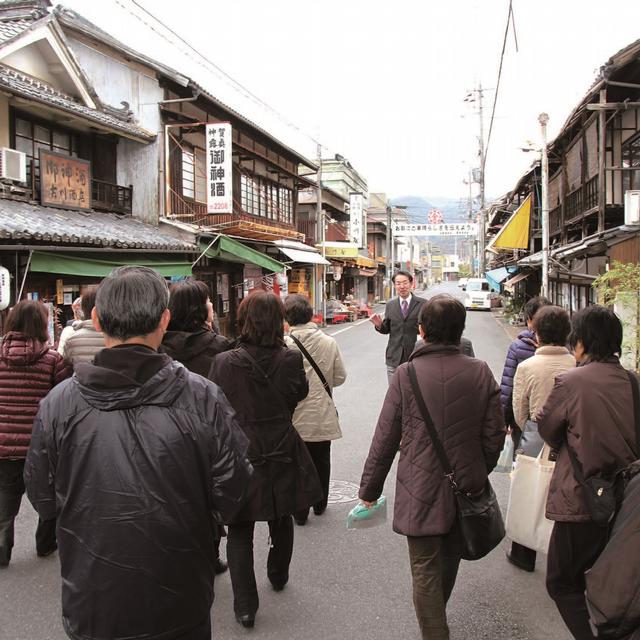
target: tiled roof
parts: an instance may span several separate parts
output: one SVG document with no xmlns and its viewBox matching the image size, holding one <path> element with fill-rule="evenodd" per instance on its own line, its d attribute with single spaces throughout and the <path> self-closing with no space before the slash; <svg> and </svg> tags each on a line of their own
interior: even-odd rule
<svg viewBox="0 0 640 640">
<path fill-rule="evenodd" d="M 126 122 L 116 116 L 86 106 L 76 102 L 69 96 L 61 92 L 40 80 L 8 66 L 0 65 L 0 87 L 22 97 L 28 98 L 63 110 L 136 138 L 149 142 L 155 139 L 155 134 L 144 129 L 133 123 Z"/>
<path fill-rule="evenodd" d="M 110 213 L 74 211 L 41 206 L 9 199 L 0 199 L 0 242 L 10 240 L 28 244 L 32 242 L 67 245 L 108 247 L 116 249 L 154 249 L 168 251 L 181 251 L 190 250 L 197 252 L 196 246 L 181 240 L 153 226 L 132 218 L 120 216 Z"/>
<path fill-rule="evenodd" d="M 0 21 L 0 44 L 13 38 L 21 33 L 31 26 L 33 22 L 31 20 L 21 19 L 15 19 L 17 20 Z"/>
</svg>

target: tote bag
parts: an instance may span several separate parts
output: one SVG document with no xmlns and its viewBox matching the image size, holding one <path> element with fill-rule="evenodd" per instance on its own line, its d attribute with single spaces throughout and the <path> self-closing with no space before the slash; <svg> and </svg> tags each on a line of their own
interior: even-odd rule
<svg viewBox="0 0 640 640">
<path fill-rule="evenodd" d="M 506 519 L 506 534 L 511 540 L 528 548 L 543 553 L 547 553 L 553 522 L 545 517 L 546 503 L 551 479 L 556 463 L 542 458 L 542 451 L 537 458 L 518 454 L 511 477 L 511 483 L 508 508 Z"/>
</svg>

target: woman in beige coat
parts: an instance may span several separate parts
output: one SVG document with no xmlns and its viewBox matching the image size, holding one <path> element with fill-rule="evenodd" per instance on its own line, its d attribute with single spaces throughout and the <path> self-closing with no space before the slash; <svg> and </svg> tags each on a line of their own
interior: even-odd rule
<svg viewBox="0 0 640 640">
<path fill-rule="evenodd" d="M 539 346 L 532 357 L 520 363 L 515 373 L 513 389 L 513 410 L 516 423 L 523 429 L 527 420 L 536 421 L 538 413 L 542 408 L 554 385 L 556 376 L 576 366 L 575 359 L 566 346 L 571 327 L 568 313 L 558 306 L 548 305 L 538 310 L 533 319 L 532 326 Z M 535 570 L 536 551 L 514 542 L 507 556 L 512 564 L 526 571 Z M 546 447 L 542 455 L 548 457 L 550 450 Z"/>
<path fill-rule="evenodd" d="M 321 515 L 327 508 L 330 473 L 330 453 L 331 441 L 342 437 L 338 416 L 331 394 L 333 388 L 344 383 L 346 374 L 339 349 L 335 340 L 320 330 L 315 323 L 311 322 L 313 311 L 308 299 L 302 295 L 294 294 L 288 296 L 285 302 L 286 318 L 290 328 L 286 341 L 287 346 L 302 352 L 305 371 L 309 384 L 309 393 L 306 399 L 298 403 L 293 418 L 293 423 L 305 444 L 314 463 L 322 486 L 323 500 L 313 506 L 315 515 Z M 307 523 L 308 510 L 294 514 L 294 519 L 299 526 Z M 314 361 L 325 379 L 326 387 L 314 368 L 307 356 Z"/>
</svg>

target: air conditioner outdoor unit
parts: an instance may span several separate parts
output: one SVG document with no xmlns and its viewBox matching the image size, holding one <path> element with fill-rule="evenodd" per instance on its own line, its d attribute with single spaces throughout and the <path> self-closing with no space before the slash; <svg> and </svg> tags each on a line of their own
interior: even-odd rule
<svg viewBox="0 0 640 640">
<path fill-rule="evenodd" d="M 640 190 L 627 190 L 625 194 L 624 219 L 625 225 L 640 225 Z"/>
<path fill-rule="evenodd" d="M 26 182 L 26 154 L 3 146 L 0 150 L 0 178 L 20 182 Z"/>
</svg>

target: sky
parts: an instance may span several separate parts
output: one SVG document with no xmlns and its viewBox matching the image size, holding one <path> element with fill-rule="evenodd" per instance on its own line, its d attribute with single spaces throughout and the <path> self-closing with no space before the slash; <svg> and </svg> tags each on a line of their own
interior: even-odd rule
<svg viewBox="0 0 640 640">
<path fill-rule="evenodd" d="M 467 95 L 481 85 L 484 89 L 484 136 L 486 145 L 508 12 L 509 0 L 216 0 L 66 0 L 62 2 L 135 49 L 153 56 L 196 80 L 217 97 L 310 159 L 316 159 L 318 141 L 324 158 L 342 154 L 367 181 L 371 192 L 383 192 L 392 197 L 405 195 L 462 198 L 469 192 L 463 181 L 477 165 L 480 122 L 476 103 L 464 102 Z M 539 113 L 549 113 L 548 136 L 551 141 L 596 78 L 600 67 L 615 53 L 640 37 L 640 1 L 630 0 L 512 0 L 517 42 L 511 25 L 506 45 L 491 139 L 488 146 L 485 178 L 488 197 L 497 197 L 511 190 L 533 161 L 535 153 L 521 152 L 521 147 L 541 147 Z M 216 66 L 209 65 L 157 23 L 150 14 L 172 29 Z"/>
</svg>

